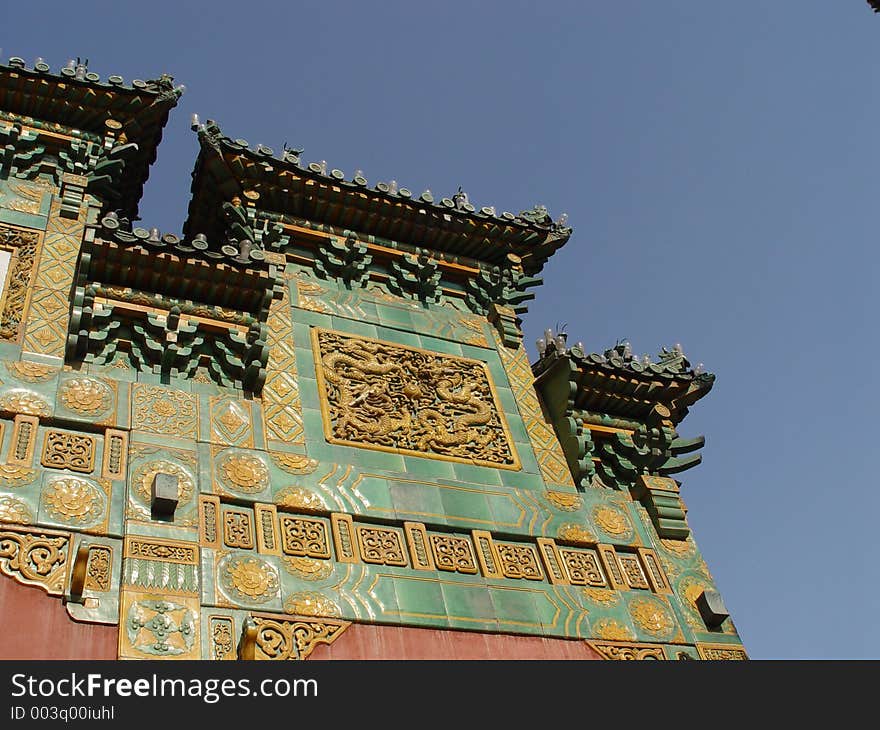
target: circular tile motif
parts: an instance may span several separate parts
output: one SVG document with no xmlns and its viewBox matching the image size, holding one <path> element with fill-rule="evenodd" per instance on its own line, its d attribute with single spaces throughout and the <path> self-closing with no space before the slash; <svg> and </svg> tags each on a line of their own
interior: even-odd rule
<svg viewBox="0 0 880 730">
<path fill-rule="evenodd" d="M 688 540 L 670 539 L 661 539 L 660 542 L 663 548 L 670 553 L 681 556 L 686 556 L 692 554 L 694 551 L 694 547 L 692 542 Z"/>
<path fill-rule="evenodd" d="M 317 592 L 302 592 L 290 595 L 284 602 L 284 611 L 290 614 L 304 616 L 337 617 L 341 615 L 340 609 L 329 597 Z"/>
<path fill-rule="evenodd" d="M 3 487 L 12 488 L 29 485 L 35 481 L 38 475 L 37 470 L 20 465 L 0 464 L 0 483 Z"/>
<path fill-rule="evenodd" d="M 30 391 L 22 389 L 14 389 L 9 391 L 0 398 L 0 410 L 4 410 L 27 415 L 44 416 L 49 416 L 51 413 L 51 407 L 43 398 Z"/>
<path fill-rule="evenodd" d="M 43 492 L 43 502 L 48 513 L 52 518 L 66 523 L 84 526 L 93 524 L 101 520 L 105 512 L 106 496 L 100 488 L 88 481 L 72 477 L 54 479 L 48 483 Z"/>
<path fill-rule="evenodd" d="M 94 416 L 107 411 L 112 403 L 112 392 L 108 386 L 98 380 L 83 377 L 70 379 L 63 382 L 60 392 L 61 401 L 66 409 L 83 415 Z"/>
<path fill-rule="evenodd" d="M 614 590 L 601 588 L 582 588 L 583 592 L 587 599 L 596 604 L 609 606 L 616 604 L 620 601 L 621 597 L 619 592 Z"/>
<path fill-rule="evenodd" d="M 188 471 L 176 463 L 165 460 L 153 460 L 141 464 L 134 469 L 131 479 L 132 492 L 143 506 L 149 509 L 151 502 L 152 482 L 157 473 L 171 474 L 178 477 L 178 509 L 186 506 L 192 498 L 195 488 L 194 479 Z"/>
<path fill-rule="evenodd" d="M 290 454 L 282 452 L 269 452 L 270 457 L 277 466 L 291 474 L 303 475 L 313 473 L 317 468 L 318 464 L 318 460 L 299 454 Z"/>
<path fill-rule="evenodd" d="M 583 505 L 583 500 L 578 494 L 548 490 L 544 495 L 549 503 L 555 508 L 562 511 L 573 512 L 579 510 Z"/>
<path fill-rule="evenodd" d="M 218 463 L 218 472 L 221 480 L 226 486 L 234 491 L 250 494 L 261 492 L 269 486 L 269 473 L 266 464 L 259 458 L 250 454 L 233 453 L 223 456 Z"/>
<path fill-rule="evenodd" d="M 333 565 L 331 561 L 327 560 L 320 560 L 308 557 L 288 556 L 284 556 L 282 559 L 287 572 L 303 580 L 310 581 L 320 581 L 330 576 L 333 570 Z"/>
<path fill-rule="evenodd" d="M 593 635 L 601 639 L 615 641 L 631 641 L 635 640 L 635 636 L 631 629 L 612 618 L 602 618 L 593 625 L 592 630 Z"/>
<path fill-rule="evenodd" d="M 16 379 L 25 382 L 34 383 L 45 382 L 51 379 L 58 373 L 58 369 L 36 363 L 25 361 L 17 361 L 15 362 L 6 362 L 5 366 L 8 372 Z"/>
<path fill-rule="evenodd" d="M 597 537 L 584 527 L 580 525 L 572 523 L 566 523 L 561 525 L 557 532 L 557 539 L 561 541 L 577 544 L 594 544 L 598 542 Z"/>
<path fill-rule="evenodd" d="M 678 594 L 685 599 L 685 604 L 694 611 L 699 613 L 697 606 L 697 600 L 704 591 L 710 591 L 715 589 L 705 580 L 700 577 L 692 575 L 685 575 L 678 583 Z"/>
<path fill-rule="evenodd" d="M 34 520 L 30 510 L 26 503 L 20 500 L 7 496 L 0 496 L 0 522 L 5 522 L 25 524 L 32 524 Z"/>
<path fill-rule="evenodd" d="M 315 492 L 302 487 L 291 486 L 283 489 L 275 496 L 274 500 L 277 505 L 300 511 L 321 511 L 326 509 L 324 502 Z"/>
<path fill-rule="evenodd" d="M 622 538 L 632 533 L 632 527 L 627 517 L 620 509 L 607 505 L 597 505 L 592 512 L 593 520 L 598 528 L 607 534 L 615 537 Z"/>
<path fill-rule="evenodd" d="M 269 564 L 254 557 L 239 555 L 224 559 L 220 572 L 223 587 L 230 596 L 248 602 L 265 603 L 277 597 L 279 586 L 279 581 L 275 571 Z"/>
<path fill-rule="evenodd" d="M 632 600 L 628 606 L 629 612 L 637 626 L 648 633 L 660 637 L 666 636 L 674 630 L 675 623 L 668 609 L 660 602 L 651 598 L 643 597 Z"/>
</svg>

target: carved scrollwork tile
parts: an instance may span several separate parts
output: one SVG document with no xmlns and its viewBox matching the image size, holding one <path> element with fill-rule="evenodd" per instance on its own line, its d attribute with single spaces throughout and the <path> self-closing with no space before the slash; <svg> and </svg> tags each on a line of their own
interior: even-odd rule
<svg viewBox="0 0 880 730">
<path fill-rule="evenodd" d="M 658 645 L 616 642 L 618 643 L 588 641 L 589 645 L 606 659 L 611 660 L 639 661 L 644 660 L 665 660 L 665 655 L 662 646 Z"/>
<path fill-rule="evenodd" d="M 535 547 L 528 545 L 497 542 L 495 544 L 501 563 L 502 571 L 505 577 L 514 579 L 543 580 L 544 575 L 539 563 L 539 558 Z"/>
<path fill-rule="evenodd" d="M 22 332 L 22 326 L 28 294 L 31 284 L 39 241 L 39 232 L 26 230 L 0 225 L 0 247 L 12 252 L 4 293 L 2 308 L 0 312 L 0 341 L 9 342 L 18 342 Z"/>
<path fill-rule="evenodd" d="M 246 550 L 254 549 L 254 527 L 251 511 L 247 510 L 224 508 L 223 513 L 223 544 L 228 547 Z"/>
<path fill-rule="evenodd" d="M 259 615 L 251 616 L 248 621 L 242 646 L 242 658 L 252 660 L 306 660 L 318 644 L 332 644 L 352 624 L 338 619 Z"/>
<path fill-rule="evenodd" d="M 90 473 L 94 470 L 96 443 L 96 438 L 86 435 L 52 430 L 48 430 L 45 434 L 41 459 L 42 466 L 57 469 L 67 469 L 84 473 Z"/>
<path fill-rule="evenodd" d="M 737 661 L 748 660 L 748 656 L 743 646 L 723 644 L 713 644 L 697 643 L 696 647 L 702 659 L 706 660 Z"/>
<path fill-rule="evenodd" d="M 4 526 L 0 533 L 0 571 L 24 584 L 39 586 L 52 595 L 61 595 L 63 591 L 69 553 L 69 535 L 50 531 L 40 531 L 28 532 Z"/>
<path fill-rule="evenodd" d="M 594 587 L 604 587 L 608 585 L 601 567 L 597 551 L 585 549 L 581 550 L 560 547 L 559 551 L 565 568 L 571 583 L 575 585 L 582 585 Z"/>
<path fill-rule="evenodd" d="M 357 525 L 356 530 L 361 556 L 364 562 L 383 565 L 404 566 L 408 565 L 403 538 L 400 531 L 372 526 Z"/>
<path fill-rule="evenodd" d="M 469 574 L 474 574 L 478 572 L 473 550 L 470 539 L 466 537 L 444 534 L 430 534 L 429 536 L 434 562 L 439 570 Z"/>
</svg>

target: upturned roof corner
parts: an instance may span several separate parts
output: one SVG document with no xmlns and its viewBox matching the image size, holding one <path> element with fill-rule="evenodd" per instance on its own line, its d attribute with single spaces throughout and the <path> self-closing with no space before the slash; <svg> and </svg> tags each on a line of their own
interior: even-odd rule
<svg viewBox="0 0 880 730">
<path fill-rule="evenodd" d="M 525 275 L 538 274 L 552 254 L 567 242 L 572 232 L 564 216 L 554 221 L 543 205 L 516 215 L 486 206 L 477 209 L 460 188 L 454 195 L 436 200 L 428 190 L 419 195 L 394 183 L 379 182 L 371 186 L 359 171 L 349 179 L 340 169 L 327 169 L 326 162 L 302 163 L 302 150 L 285 147 L 280 156 L 263 144 L 252 148 L 246 140 L 227 137 L 213 120 L 201 124 L 195 116 L 192 127 L 199 137 L 200 150 L 192 176 L 192 196 L 184 232 L 186 237 L 200 232 L 212 239 L 223 239 L 227 222 L 221 212 L 223 203 L 238 199 L 259 210 L 259 217 L 268 221 L 297 220 L 341 236 L 352 230 L 360 235 L 399 241 L 410 241 L 448 258 L 465 257 L 490 265 L 505 266 L 509 254 L 519 258 Z"/>
</svg>

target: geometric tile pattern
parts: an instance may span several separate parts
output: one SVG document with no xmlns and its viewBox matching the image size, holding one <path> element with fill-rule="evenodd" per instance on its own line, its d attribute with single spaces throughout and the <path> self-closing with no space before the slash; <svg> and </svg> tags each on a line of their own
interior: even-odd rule
<svg viewBox="0 0 880 730">
<path fill-rule="evenodd" d="M 34 280 L 23 344 L 24 350 L 63 358 L 67 333 L 69 313 L 69 293 L 84 228 L 83 218 L 71 219 L 63 218 L 60 214 L 61 202 L 56 198 L 51 205 L 47 228 L 39 256 L 37 275 Z"/>
<path fill-rule="evenodd" d="M 562 485 L 574 488 L 574 483 L 564 455 L 556 435 L 545 419 L 533 386 L 534 379 L 526 350 L 520 345 L 513 352 L 504 345 L 499 334 L 493 329 L 497 350 L 509 379 L 512 391 L 528 433 L 540 467 L 542 476 L 548 485 Z"/>
<path fill-rule="evenodd" d="M 267 321 L 269 332 L 268 342 L 270 349 L 266 381 L 262 393 L 265 419 L 270 437 L 286 443 L 295 444 L 305 444 L 305 439 L 294 346 L 289 296 L 286 287 L 282 298 L 274 301 L 271 305 Z"/>
<path fill-rule="evenodd" d="M 213 396 L 209 398 L 210 421 L 210 439 L 213 443 L 253 448 L 254 442 L 251 415 L 251 404 L 246 401 L 236 399 L 225 396 Z"/>
</svg>

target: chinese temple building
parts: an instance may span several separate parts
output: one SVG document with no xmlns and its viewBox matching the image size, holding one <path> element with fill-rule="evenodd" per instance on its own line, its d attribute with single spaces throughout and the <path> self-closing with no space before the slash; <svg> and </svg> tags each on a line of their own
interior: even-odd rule
<svg viewBox="0 0 880 730">
<path fill-rule="evenodd" d="M 679 347 L 637 359 L 626 342 L 595 354 L 549 330 L 531 364 L 519 325 L 546 263 L 573 232 L 541 206 L 516 214 L 473 205 L 463 191 L 442 199 L 304 161 L 300 149 L 277 151 L 230 136 L 212 120 L 191 122 L 199 143 L 187 219 L 179 236 L 138 224 L 138 204 L 165 125 L 182 91 L 168 75 L 149 81 L 102 78 L 74 60 L 58 72 L 11 57 L 0 69 L 0 619 L 17 629 L 0 637 L 0 658 L 283 660 L 365 658 L 746 659 L 745 651 L 690 530 L 678 475 L 699 463 L 703 438 L 685 438 L 677 432 L 690 407 L 711 390 L 715 376 L 693 369 Z"/>
</svg>

